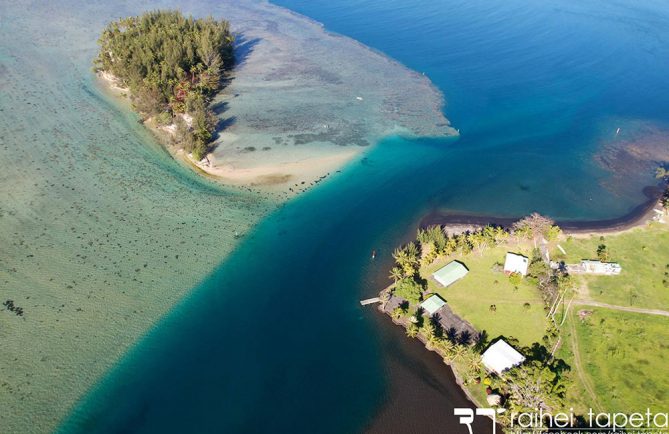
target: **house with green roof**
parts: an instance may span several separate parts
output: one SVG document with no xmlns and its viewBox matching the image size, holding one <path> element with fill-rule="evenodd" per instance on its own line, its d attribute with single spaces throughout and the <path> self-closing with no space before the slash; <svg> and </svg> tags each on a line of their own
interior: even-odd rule
<svg viewBox="0 0 669 434">
<path fill-rule="evenodd" d="M 433 278 L 443 286 L 447 287 L 464 277 L 469 271 L 466 266 L 462 263 L 458 261 L 453 261 L 448 264 L 434 273 L 432 274 Z"/>
<path fill-rule="evenodd" d="M 441 308 L 447 304 L 440 296 L 435 294 L 430 297 L 421 303 L 420 305 L 426 313 L 430 316 L 434 315 Z"/>
</svg>

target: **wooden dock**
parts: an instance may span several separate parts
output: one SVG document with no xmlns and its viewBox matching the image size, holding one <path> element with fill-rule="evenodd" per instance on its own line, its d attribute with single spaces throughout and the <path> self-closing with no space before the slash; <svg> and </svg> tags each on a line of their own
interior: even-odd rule
<svg viewBox="0 0 669 434">
<path fill-rule="evenodd" d="M 376 297 L 367 299 L 363 300 L 360 300 L 360 304 L 363 306 L 380 302 L 380 297 Z"/>
</svg>

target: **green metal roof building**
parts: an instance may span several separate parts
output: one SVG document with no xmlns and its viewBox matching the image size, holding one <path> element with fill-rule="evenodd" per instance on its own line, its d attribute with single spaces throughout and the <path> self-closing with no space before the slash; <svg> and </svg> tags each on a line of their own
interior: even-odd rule
<svg viewBox="0 0 669 434">
<path fill-rule="evenodd" d="M 433 315 L 447 303 L 442 299 L 442 298 L 435 294 L 430 297 L 426 300 L 422 302 L 420 306 L 427 312 L 429 316 Z"/>
<path fill-rule="evenodd" d="M 448 264 L 433 274 L 434 279 L 438 282 L 445 287 L 449 286 L 458 280 L 464 277 L 469 271 L 463 263 L 457 261 L 453 261 Z"/>
</svg>

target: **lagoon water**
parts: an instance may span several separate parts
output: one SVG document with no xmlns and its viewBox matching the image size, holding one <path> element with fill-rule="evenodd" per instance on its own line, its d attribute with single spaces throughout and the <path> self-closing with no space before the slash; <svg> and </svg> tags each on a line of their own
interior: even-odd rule
<svg viewBox="0 0 669 434">
<path fill-rule="evenodd" d="M 279 4 L 323 22 L 328 29 L 348 35 L 387 54 L 430 77 L 447 97 L 446 115 L 463 136 L 457 140 L 387 138 L 333 178 L 282 207 L 260 223 L 206 281 L 153 330 L 80 403 L 61 427 L 61 432 L 203 432 L 344 433 L 366 431 L 390 433 L 465 432 L 452 415 L 452 407 L 466 404 L 445 366 L 371 308 L 360 308 L 358 299 L 374 295 L 385 282 L 392 248 L 413 236 L 416 223 L 426 212 L 445 208 L 475 214 L 517 216 L 536 210 L 559 219 L 595 220 L 621 217 L 645 200 L 641 188 L 653 183 L 652 161 L 645 161 L 639 173 L 610 171 L 621 165 L 605 164 L 594 156 L 615 148 L 616 141 L 644 146 L 644 133 L 664 129 L 669 120 L 669 7 L 661 2 L 629 3 L 596 1 L 576 2 L 467 1 L 431 2 L 386 0 L 342 1 L 282 0 Z M 375 261 L 368 259 L 373 248 L 380 253 Z M 488 430 L 487 424 L 478 426 L 477 433 Z"/>
</svg>

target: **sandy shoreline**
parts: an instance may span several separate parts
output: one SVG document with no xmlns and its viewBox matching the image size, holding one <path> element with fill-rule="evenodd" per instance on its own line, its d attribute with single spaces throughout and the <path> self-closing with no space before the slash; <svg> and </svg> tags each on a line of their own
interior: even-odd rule
<svg viewBox="0 0 669 434">
<path fill-rule="evenodd" d="M 149 120 L 145 124 L 177 159 L 223 184 L 252 189 L 285 200 L 319 183 L 388 135 L 445 137 L 459 135 L 443 114 L 444 96 L 429 79 L 381 53 L 350 38 L 327 31 L 320 23 L 289 10 L 266 3 L 241 2 L 225 9 L 225 18 L 231 22 L 237 39 L 235 49 L 237 64 L 229 74 L 229 80 L 212 102 L 212 108 L 220 120 L 218 134 L 206 159 L 197 161 L 171 144 L 173 135 L 168 128 L 153 126 Z M 111 74 L 100 72 L 98 82 L 114 95 L 128 102 L 128 93 Z"/>
<path fill-rule="evenodd" d="M 267 3 L 245 2 L 139 4 L 135 2 L 35 4 L 20 1 L 3 4 L 3 11 L 14 18 L 0 29 L 4 38 L 1 71 L 3 88 L 1 130 L 7 143 L 0 148 L 4 182 L 0 191 L 0 237 L 4 296 L 20 308 L 21 316 L 8 311 L 3 312 L 0 403 L 2 432 L 51 432 L 125 354 L 234 250 L 260 219 L 276 209 L 277 203 L 308 188 L 350 161 L 387 134 L 448 135 L 453 133 L 442 113 L 443 98 L 428 79 L 346 37 L 334 36 L 305 18 Z M 214 161 L 226 185 L 215 189 L 184 164 L 188 158 L 171 158 L 156 145 L 170 137 L 158 129 L 138 125 L 130 110 L 128 90 L 109 76 L 91 77 L 91 61 L 98 49 L 95 42 L 106 23 L 120 16 L 136 15 L 149 8 L 171 7 L 199 16 L 212 15 L 230 20 L 239 36 L 239 67 L 212 106 L 222 123 Z"/>
<path fill-rule="evenodd" d="M 655 210 L 661 208 L 659 201 L 664 189 L 660 185 L 646 187 L 643 193 L 648 199 L 623 216 L 611 219 L 587 221 L 567 220 L 556 222 L 565 233 L 571 235 L 612 234 L 623 232 L 639 226 L 643 226 L 656 219 L 659 214 Z M 489 224 L 507 227 L 523 217 L 501 217 L 469 214 L 456 211 L 445 210 L 447 211 L 434 211 L 424 216 L 419 223 L 419 227 L 425 227 L 433 225 L 443 225 L 453 232 L 457 233 L 482 227 Z"/>
<path fill-rule="evenodd" d="M 354 150 L 347 150 L 329 155 L 317 156 L 306 156 L 300 160 L 279 162 L 272 164 L 264 163 L 256 166 L 246 167 L 236 167 L 234 163 L 218 164 L 216 159 L 213 155 L 209 154 L 210 165 L 203 164 L 195 161 L 181 150 L 177 153 L 184 156 L 193 164 L 208 174 L 213 176 L 227 184 L 243 186 L 262 187 L 269 190 L 275 189 L 284 190 L 288 184 L 289 191 L 297 193 L 305 190 L 336 171 L 354 158 L 359 153 Z"/>
<path fill-rule="evenodd" d="M 336 172 L 360 154 L 360 148 L 346 147 L 332 149 L 316 154 L 303 149 L 298 152 L 274 162 L 261 160 L 254 164 L 240 160 L 219 161 L 215 153 L 211 151 L 203 161 L 197 161 L 182 149 L 174 146 L 171 141 L 173 135 L 167 127 L 157 127 L 150 118 L 142 123 L 153 133 L 156 138 L 170 153 L 174 158 L 191 167 L 197 172 L 227 185 L 241 187 L 251 187 L 278 196 L 289 197 L 305 191 Z M 125 103 L 129 103 L 129 89 L 120 86 L 117 78 L 106 71 L 100 71 L 96 74 L 100 87 Z"/>
</svg>

